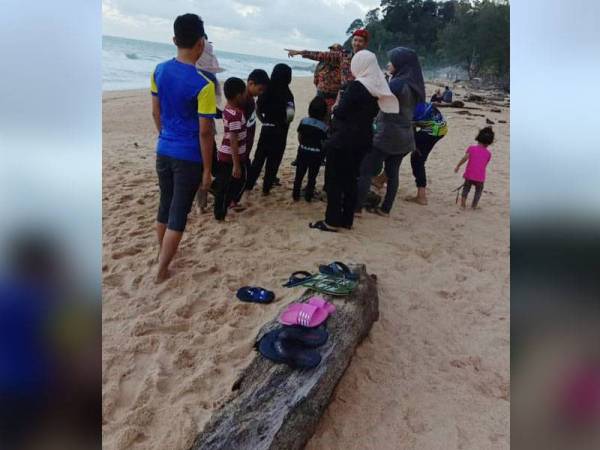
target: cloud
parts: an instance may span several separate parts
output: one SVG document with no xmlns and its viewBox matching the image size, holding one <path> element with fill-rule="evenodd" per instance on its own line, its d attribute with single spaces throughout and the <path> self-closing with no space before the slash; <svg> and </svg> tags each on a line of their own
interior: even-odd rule
<svg viewBox="0 0 600 450">
<path fill-rule="evenodd" d="M 244 17 L 246 17 L 250 15 L 256 15 L 260 13 L 261 9 L 261 7 L 254 5 L 245 5 L 235 1 L 233 2 L 232 2 L 237 13 L 243 16 Z"/>
<path fill-rule="evenodd" d="M 157 41 L 170 42 L 172 35 L 172 22 L 177 15 L 189 12 L 198 14 L 203 18 L 210 39 L 214 42 L 217 49 L 260 55 L 280 57 L 284 56 L 283 48 L 324 49 L 333 42 L 344 41 L 346 27 L 356 18 L 363 18 L 368 10 L 378 6 L 379 1 L 369 0 L 307 0 L 295 2 L 284 0 L 173 0 L 169 2 L 162 0 L 103 0 L 103 28 L 105 34 Z"/>
</svg>

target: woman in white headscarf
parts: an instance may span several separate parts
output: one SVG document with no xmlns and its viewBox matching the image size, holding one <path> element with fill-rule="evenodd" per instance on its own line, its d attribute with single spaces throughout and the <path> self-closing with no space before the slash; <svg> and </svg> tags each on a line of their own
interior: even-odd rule
<svg viewBox="0 0 600 450">
<path fill-rule="evenodd" d="M 333 111 L 332 134 L 325 144 L 327 155 L 327 163 L 325 172 L 327 196 L 327 207 L 325 219 L 308 226 L 324 231 L 336 231 L 340 228 L 352 229 L 357 196 L 357 180 L 362 159 L 371 148 L 373 136 L 373 120 L 380 109 L 385 112 L 396 113 L 400 110 L 396 96 L 392 93 L 378 64 L 375 54 L 367 50 L 361 50 L 352 57 L 351 70 L 356 79 L 349 83 L 338 105 Z"/>
<path fill-rule="evenodd" d="M 396 98 L 400 109 L 392 113 L 381 110 L 376 119 L 376 130 L 371 150 L 361 163 L 360 176 L 358 182 L 357 213 L 359 213 L 366 200 L 371 184 L 372 178 L 380 172 L 383 165 L 387 181 L 387 185 L 385 197 L 380 207 L 373 209 L 375 213 L 385 217 L 389 216 L 397 194 L 399 182 L 399 171 L 402 160 L 406 155 L 415 151 L 415 140 L 412 120 L 416 104 L 425 100 L 425 89 L 421 67 L 416 53 L 411 49 L 399 47 L 389 51 L 390 62 L 388 66 L 389 70 L 392 75 L 389 86 Z"/>
</svg>

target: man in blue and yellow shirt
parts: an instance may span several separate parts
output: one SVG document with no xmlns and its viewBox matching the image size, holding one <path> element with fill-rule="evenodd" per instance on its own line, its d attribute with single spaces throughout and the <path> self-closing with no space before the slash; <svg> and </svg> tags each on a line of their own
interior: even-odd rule
<svg viewBox="0 0 600 450">
<path fill-rule="evenodd" d="M 163 281 L 169 276 L 168 267 L 178 248 L 195 195 L 201 184 L 204 189 L 208 189 L 211 182 L 211 173 L 213 145 L 212 121 L 216 115 L 216 96 L 214 83 L 196 69 L 195 65 L 204 50 L 205 36 L 203 21 L 196 14 L 186 14 L 176 18 L 174 25 L 174 42 L 177 47 L 177 57 L 157 65 L 151 77 L 152 113 L 158 133 L 156 168 L 159 180 L 160 198 L 156 228 L 160 248 L 157 282 Z"/>
</svg>

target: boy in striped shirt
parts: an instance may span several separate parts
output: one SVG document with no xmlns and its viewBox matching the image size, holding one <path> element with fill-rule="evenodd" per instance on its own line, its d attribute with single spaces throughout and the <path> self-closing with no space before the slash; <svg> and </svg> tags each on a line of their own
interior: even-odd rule
<svg viewBox="0 0 600 450">
<path fill-rule="evenodd" d="M 246 101 L 246 86 L 243 80 L 233 77 L 224 82 L 224 92 L 227 102 L 222 114 L 223 118 L 224 132 L 223 140 L 217 154 L 217 170 L 215 186 L 214 217 L 220 221 L 224 220 L 229 206 L 239 195 L 244 189 L 247 176 L 247 166 L 246 162 L 248 155 L 246 146 L 247 132 L 247 124 L 243 109 Z"/>
</svg>

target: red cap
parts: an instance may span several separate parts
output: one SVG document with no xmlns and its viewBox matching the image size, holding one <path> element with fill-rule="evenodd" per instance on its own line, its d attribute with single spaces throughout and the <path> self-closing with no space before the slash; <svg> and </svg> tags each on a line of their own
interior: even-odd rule
<svg viewBox="0 0 600 450">
<path fill-rule="evenodd" d="M 353 37 L 356 36 L 362 37 L 366 40 L 368 41 L 369 39 L 369 32 L 365 29 L 358 29 L 354 31 L 352 35 Z"/>
</svg>

